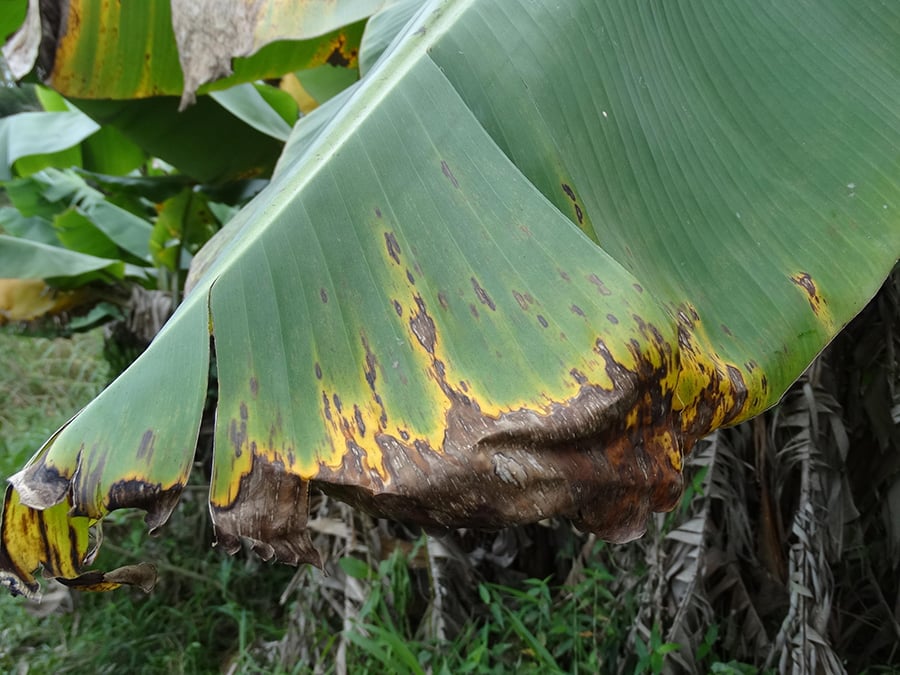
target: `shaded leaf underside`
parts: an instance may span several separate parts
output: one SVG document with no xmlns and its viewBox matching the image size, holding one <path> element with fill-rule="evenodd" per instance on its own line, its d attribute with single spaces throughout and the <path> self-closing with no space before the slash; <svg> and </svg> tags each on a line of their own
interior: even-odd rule
<svg viewBox="0 0 900 675">
<path fill-rule="evenodd" d="M 304 531 L 310 484 L 373 512 L 423 525 L 496 527 L 561 515 L 611 540 L 639 535 L 649 512 L 673 507 L 681 493 L 681 459 L 698 437 L 719 426 L 744 420 L 771 405 L 822 347 L 874 292 L 900 251 L 900 118 L 900 19 L 894 6 L 825 4 L 812 11 L 771 2 L 721 6 L 624 2 L 511 7 L 499 2 L 436 3 L 417 17 L 356 88 L 305 144 L 291 144 L 272 185 L 233 220 L 215 243 L 218 253 L 182 307 L 138 362 L 38 452 L 7 493 L 0 557 L 15 589 L 31 589 L 37 560 L 52 574 L 68 577 L 86 553 L 86 535 L 17 541 L 22 522 L 42 517 L 79 532 L 114 507 L 145 507 L 152 529 L 166 521 L 189 471 L 204 398 L 210 330 L 215 340 L 220 390 L 210 499 L 218 542 L 231 551 L 246 537 L 261 555 L 291 562 L 319 560 Z"/>
</svg>

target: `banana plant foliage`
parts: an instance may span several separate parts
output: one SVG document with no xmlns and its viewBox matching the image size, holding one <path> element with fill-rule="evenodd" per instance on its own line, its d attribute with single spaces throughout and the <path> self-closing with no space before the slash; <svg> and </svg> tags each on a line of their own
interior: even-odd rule
<svg viewBox="0 0 900 675">
<path fill-rule="evenodd" d="M 96 548 L 89 531 L 113 508 L 144 508 L 150 530 L 161 528 L 175 505 L 190 470 L 207 386 L 211 335 L 217 357 L 219 392 L 209 501 L 218 545 L 234 553 L 245 539 L 263 558 L 319 563 L 305 528 L 311 486 L 373 513 L 425 526 L 494 528 L 561 515 L 611 541 L 638 537 L 650 512 L 673 508 L 682 493 L 682 460 L 698 438 L 766 410 L 876 290 L 900 254 L 900 13 L 892 2 L 825 0 L 818 3 L 621 0 L 550 3 L 498 0 L 438 0 L 396 5 L 370 21 L 373 48 L 363 80 L 298 122 L 270 185 L 199 254 L 192 291 L 143 357 L 50 439 L 12 480 L 5 497 L 0 558 L 7 585 L 19 593 L 36 590 L 35 569 L 90 589 L 148 581 L 145 568 L 81 572 Z"/>
</svg>

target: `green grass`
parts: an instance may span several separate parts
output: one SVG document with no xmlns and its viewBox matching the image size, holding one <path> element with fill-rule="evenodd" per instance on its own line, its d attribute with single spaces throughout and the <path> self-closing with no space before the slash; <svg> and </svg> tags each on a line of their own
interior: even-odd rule
<svg viewBox="0 0 900 675">
<path fill-rule="evenodd" d="M 50 588 L 43 607 L 0 592 L 0 672 L 57 673 L 223 673 L 232 663 L 252 666 L 251 646 L 281 638 L 286 621 L 277 598 L 296 570 L 286 567 L 266 566 L 249 557 L 232 558 L 210 548 L 211 536 L 203 487 L 190 487 L 161 538 L 148 539 L 140 512 L 115 512 L 103 529 L 107 540 L 95 566 L 106 570 L 138 560 L 150 560 L 160 567 L 160 583 L 150 596 L 128 589 L 99 594 L 71 594 Z M 97 331 L 67 339 L 47 340 L 0 333 L 0 479 L 17 471 L 52 432 L 95 396 L 109 379 L 106 363 L 102 358 L 102 337 Z M 64 601 L 47 616 L 36 616 L 35 611 L 51 610 L 55 598 Z"/>
<path fill-rule="evenodd" d="M 37 450 L 47 437 L 96 395 L 109 379 L 108 367 L 100 357 L 102 346 L 102 336 L 97 330 L 68 339 L 31 338 L 0 332 L 0 477 L 6 478 L 15 471 Z"/>
</svg>

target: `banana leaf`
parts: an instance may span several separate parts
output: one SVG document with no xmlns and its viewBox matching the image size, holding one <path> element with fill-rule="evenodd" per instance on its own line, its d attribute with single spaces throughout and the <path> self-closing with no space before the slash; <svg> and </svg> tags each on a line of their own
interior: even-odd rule
<svg viewBox="0 0 900 675">
<path fill-rule="evenodd" d="M 70 580 L 89 556 L 87 530 L 114 508 L 142 507 L 152 531 L 164 524 L 188 476 L 205 396 L 211 334 L 220 381 L 210 499 L 218 545 L 233 553 L 244 539 L 262 556 L 291 563 L 320 561 L 305 529 L 310 489 L 320 489 L 376 514 L 428 527 L 497 527 L 560 516 L 611 541 L 639 537 L 651 512 L 673 508 L 682 493 L 682 460 L 699 437 L 767 409 L 877 290 L 900 252 L 900 15 L 890 3 L 864 1 L 699 3 L 687 0 L 538 3 L 491 0 L 436 0 L 373 43 L 383 50 L 358 84 L 297 124 L 272 182 L 197 255 L 191 293 L 142 358 L 41 448 L 10 482 L 0 534 L 0 564 L 13 591 L 36 591 L 35 568 Z M 69 583 L 106 588 L 99 571 Z"/>
</svg>

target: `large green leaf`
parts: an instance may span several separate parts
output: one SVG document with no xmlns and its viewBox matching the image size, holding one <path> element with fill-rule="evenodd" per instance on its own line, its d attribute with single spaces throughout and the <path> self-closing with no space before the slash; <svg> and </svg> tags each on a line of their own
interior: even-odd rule
<svg viewBox="0 0 900 675">
<path fill-rule="evenodd" d="M 0 267 L 3 271 L 3 278 L 32 279 L 43 279 L 59 277 L 70 277 L 103 270 L 114 278 L 121 278 L 124 273 L 124 265 L 121 261 L 103 258 L 34 241 L 12 237 L 0 234 Z"/>
<path fill-rule="evenodd" d="M 0 119 L 0 180 L 7 180 L 11 178 L 10 168 L 16 160 L 34 155 L 55 153 L 75 146 L 99 129 L 99 125 L 81 112 L 25 112 Z"/>
<path fill-rule="evenodd" d="M 192 292 L 143 357 L 40 450 L 7 491 L 0 560 L 15 590 L 32 590 L 37 561 L 52 574 L 69 577 L 85 549 L 75 534 L 109 510 L 130 505 L 148 509 L 152 528 L 161 525 L 184 481 L 200 419 L 208 333 L 215 339 L 220 392 L 210 499 L 219 544 L 232 552 L 245 537 L 261 555 L 291 562 L 318 560 L 304 529 L 311 484 L 376 513 L 424 525 L 493 527 L 561 515 L 611 540 L 639 535 L 649 512 L 673 507 L 680 494 L 682 457 L 700 436 L 767 408 L 874 292 L 900 254 L 900 15 L 886 3 L 816 3 L 572 2 L 560 5 L 492 0 L 430 2 L 392 41 L 360 84 L 299 124 L 271 185 L 236 217 L 198 258 L 202 271 Z M 45 513 L 43 538 L 20 534 Z"/>
</svg>

